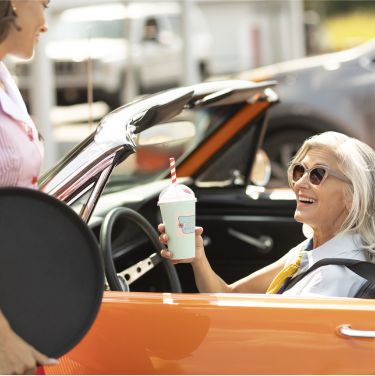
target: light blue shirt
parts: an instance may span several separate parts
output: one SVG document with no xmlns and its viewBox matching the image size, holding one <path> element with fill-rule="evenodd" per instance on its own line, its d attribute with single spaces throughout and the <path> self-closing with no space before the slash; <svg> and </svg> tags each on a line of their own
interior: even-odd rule
<svg viewBox="0 0 375 376">
<path fill-rule="evenodd" d="M 348 269 L 344 266 L 334 265 L 328 265 L 319 268 L 309 274 L 297 283 L 290 289 L 283 293 L 283 295 L 318 296 L 343 297 L 354 297 L 359 290 L 366 281 L 364 279 Z M 335 237 L 321 246 L 309 251 L 304 251 L 310 239 L 306 240 L 288 252 L 287 257 L 286 266 L 294 262 L 297 258 L 301 250 L 302 254 L 300 268 L 296 275 L 304 272 L 317 262 L 325 258 L 343 258 L 367 261 L 365 252 L 361 249 L 361 240 L 359 234 Z"/>
</svg>

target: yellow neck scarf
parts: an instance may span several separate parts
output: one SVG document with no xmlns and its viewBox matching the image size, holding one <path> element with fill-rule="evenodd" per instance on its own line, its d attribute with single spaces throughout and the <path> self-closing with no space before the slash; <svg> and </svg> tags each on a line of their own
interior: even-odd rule
<svg viewBox="0 0 375 376">
<path fill-rule="evenodd" d="M 266 293 L 267 294 L 276 294 L 277 292 L 285 282 L 287 278 L 294 274 L 299 269 L 301 261 L 302 255 L 302 250 L 294 263 L 290 264 L 283 269 L 275 278 L 272 282 Z"/>
</svg>

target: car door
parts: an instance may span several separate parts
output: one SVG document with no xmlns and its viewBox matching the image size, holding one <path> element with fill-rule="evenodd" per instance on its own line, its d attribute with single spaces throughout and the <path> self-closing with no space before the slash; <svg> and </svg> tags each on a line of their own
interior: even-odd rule
<svg viewBox="0 0 375 376">
<path fill-rule="evenodd" d="M 305 239 L 302 230 L 302 225 L 294 220 L 295 202 L 290 192 L 283 196 L 281 192 L 275 191 L 273 193 L 263 192 L 264 188 L 254 186 L 250 178 L 251 170 L 262 133 L 265 129 L 267 121 L 267 109 L 249 121 L 245 127 L 241 129 L 193 175 L 195 183 L 193 188 L 197 198 L 197 211 L 196 224 L 203 227 L 204 231 L 203 236 L 207 257 L 214 271 L 228 283 L 232 283 L 273 262 L 285 255 L 289 250 Z M 190 292 L 197 292 L 189 267 L 181 265 L 177 268 L 183 282 L 183 291 Z M 188 162 L 184 162 L 176 171 L 184 172 L 185 167 Z M 228 130 L 224 130 L 224 134 L 233 129 L 230 119 Z M 240 124 L 235 118 L 234 124 Z M 192 281 L 188 286 L 186 281 Z"/>
<path fill-rule="evenodd" d="M 106 292 L 96 321 L 84 339 L 71 352 L 59 359 L 60 364 L 48 368 L 49 374 L 373 374 L 375 370 L 375 325 L 374 321 L 375 301 L 348 298 L 290 297 L 273 295 L 227 294 L 178 294 Z M 339 329 L 349 325 L 358 332 L 341 334 Z"/>
</svg>

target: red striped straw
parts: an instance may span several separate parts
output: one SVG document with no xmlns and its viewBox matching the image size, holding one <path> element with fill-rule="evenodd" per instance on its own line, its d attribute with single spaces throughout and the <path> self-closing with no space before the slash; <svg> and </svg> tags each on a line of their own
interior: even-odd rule
<svg viewBox="0 0 375 376">
<path fill-rule="evenodd" d="M 170 167 L 171 171 L 172 185 L 175 186 L 177 185 L 177 181 L 175 165 L 175 160 L 174 158 L 170 158 Z"/>
</svg>

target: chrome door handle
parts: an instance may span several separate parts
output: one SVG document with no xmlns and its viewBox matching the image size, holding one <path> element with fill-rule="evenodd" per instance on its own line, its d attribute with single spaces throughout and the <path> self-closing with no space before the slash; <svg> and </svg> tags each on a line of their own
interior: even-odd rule
<svg viewBox="0 0 375 376">
<path fill-rule="evenodd" d="M 270 252 L 273 246 L 273 241 L 271 237 L 267 236 L 262 236 L 258 238 L 258 239 L 242 233 L 231 228 L 228 228 L 228 233 L 236 238 L 241 240 L 256 247 L 262 253 L 266 253 Z"/>
<path fill-rule="evenodd" d="M 350 329 L 352 328 L 348 325 L 343 325 L 338 328 L 338 332 L 343 335 L 349 337 L 354 337 L 371 338 L 375 338 L 375 331 L 370 331 L 356 330 Z"/>
</svg>

